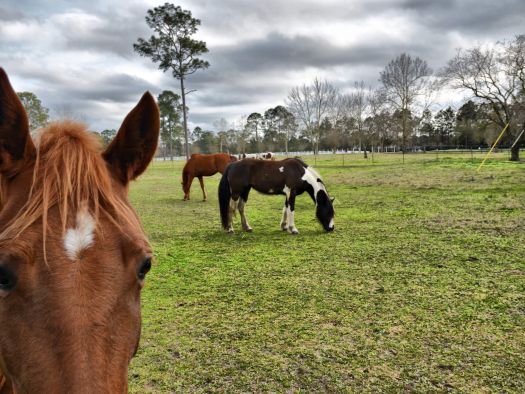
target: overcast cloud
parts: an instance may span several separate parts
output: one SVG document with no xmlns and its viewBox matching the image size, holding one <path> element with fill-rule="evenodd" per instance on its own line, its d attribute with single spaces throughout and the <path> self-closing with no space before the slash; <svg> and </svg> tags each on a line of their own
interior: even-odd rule
<svg viewBox="0 0 525 394">
<path fill-rule="evenodd" d="M 377 86 L 379 73 L 392 58 L 403 52 L 424 58 L 434 70 L 441 68 L 459 47 L 466 48 L 478 44 L 491 43 L 525 33 L 525 0 L 443 0 L 439 1 L 409 0 L 287 0 L 250 1 L 246 0 L 185 0 L 175 3 L 190 11 L 203 22 L 197 37 L 205 41 L 210 51 L 205 57 L 211 64 L 210 68 L 194 74 L 188 82 L 188 89 L 198 89 L 187 97 L 190 110 L 190 127 L 199 126 L 213 129 L 213 122 L 222 117 L 232 121 L 256 111 L 263 112 L 270 107 L 282 104 L 291 88 L 309 82 L 316 76 L 330 80 L 344 91 L 350 90 L 355 81 L 363 80 L 371 86 Z M 66 115 L 83 120 L 94 130 L 117 128 L 125 115 L 147 89 L 157 96 L 164 89 L 178 91 L 178 81 L 160 71 L 149 59 L 141 58 L 133 52 L 132 45 L 138 38 L 152 35 L 144 20 L 147 10 L 165 2 L 142 0 L 120 1 L 55 1 L 4 0 L 0 5 L 0 65 L 6 69 L 16 90 L 34 92 L 55 117 Z M 441 97 L 442 104 L 453 104 L 454 96 Z"/>
</svg>

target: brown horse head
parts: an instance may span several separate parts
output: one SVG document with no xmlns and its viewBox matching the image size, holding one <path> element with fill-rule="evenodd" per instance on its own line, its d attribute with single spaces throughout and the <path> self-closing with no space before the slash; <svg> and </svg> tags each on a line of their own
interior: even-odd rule
<svg viewBox="0 0 525 394">
<path fill-rule="evenodd" d="M 159 112 L 153 97 L 147 92 L 125 119 L 115 139 L 103 153 L 98 138 L 85 130 L 84 126 L 71 122 L 56 123 L 41 132 L 35 144 L 30 136 L 27 116 L 4 71 L 0 67 L 0 369 L 16 393 L 50 392 L 57 393 L 126 393 L 128 365 L 137 348 L 140 334 L 140 293 L 145 276 L 151 265 L 151 251 L 139 221 L 127 198 L 128 184 L 145 170 L 155 153 L 159 132 Z"/>
</svg>

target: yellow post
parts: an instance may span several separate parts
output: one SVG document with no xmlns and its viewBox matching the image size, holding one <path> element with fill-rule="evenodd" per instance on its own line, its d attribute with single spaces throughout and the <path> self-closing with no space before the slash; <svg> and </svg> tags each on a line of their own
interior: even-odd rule
<svg viewBox="0 0 525 394">
<path fill-rule="evenodd" d="M 508 128 L 509 124 L 507 123 L 498 137 L 487 154 L 484 159 L 480 165 L 477 169 L 477 173 L 481 169 L 488 157 L 492 152 L 495 147 L 496 146 L 506 130 Z"/>
</svg>

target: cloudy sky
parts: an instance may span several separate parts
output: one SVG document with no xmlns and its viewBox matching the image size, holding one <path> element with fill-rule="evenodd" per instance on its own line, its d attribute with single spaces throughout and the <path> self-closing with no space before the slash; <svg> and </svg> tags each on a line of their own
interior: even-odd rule
<svg viewBox="0 0 525 394">
<path fill-rule="evenodd" d="M 188 83 L 188 89 L 198 89 L 187 97 L 190 110 L 190 125 L 213 129 L 213 122 L 222 117 L 232 121 L 256 111 L 263 112 L 270 107 L 283 104 L 290 88 L 309 82 L 316 76 L 330 80 L 343 91 L 348 91 L 355 81 L 363 80 L 371 86 L 377 86 L 379 73 L 390 60 L 404 51 L 425 59 L 434 70 L 441 68 L 457 49 L 501 40 L 525 33 L 525 0 L 519 0 L 277 0 L 185 0 L 173 3 L 189 10 L 203 22 L 197 36 L 208 44 L 209 52 L 205 57 L 211 67 L 192 76 Z M 162 73 L 149 59 L 140 57 L 133 52 L 132 45 L 140 37 L 148 37 L 151 33 L 144 20 L 147 10 L 165 2 L 148 0 L 105 1 L 97 0 L 1 0 L 0 5 L 0 65 L 8 72 L 16 91 L 33 91 L 51 111 L 53 117 L 69 116 L 85 121 L 94 131 L 118 127 L 124 116 L 147 89 L 157 96 L 164 89 L 177 91 L 179 84 L 168 74 Z M 442 104 L 453 104 L 454 96 L 449 95 Z"/>
</svg>

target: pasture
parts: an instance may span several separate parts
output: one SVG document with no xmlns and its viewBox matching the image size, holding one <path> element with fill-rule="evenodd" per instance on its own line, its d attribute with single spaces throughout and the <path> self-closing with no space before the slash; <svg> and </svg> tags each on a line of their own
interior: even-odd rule
<svg viewBox="0 0 525 394">
<path fill-rule="evenodd" d="M 156 392 L 229 393 L 252 392 L 525 392 L 525 165 L 506 161 L 507 154 L 497 154 L 476 174 L 481 156 L 439 154 L 407 155 L 404 166 L 399 155 L 375 155 L 374 162 L 359 155 L 348 156 L 343 168 L 340 157 L 318 157 L 317 166 L 331 195 L 336 197 L 335 233 L 325 233 L 315 219 L 314 206 L 308 194 L 297 197 L 295 221 L 300 233 L 297 237 L 281 232 L 279 225 L 284 197 L 271 197 L 252 192 L 245 211 L 255 232 L 240 232 L 240 217 L 234 218 L 235 235 L 227 235 L 220 227 L 217 198 L 218 175 L 205 179 L 209 201 L 202 202 L 198 182 L 193 184 L 190 202 L 182 200 L 181 177 L 183 162 L 155 162 L 131 188 L 130 197 L 141 218 L 154 249 L 155 261 L 142 294 L 143 331 L 140 348 L 129 369 L 131 393 Z M 311 165 L 315 158 L 303 157 Z"/>
</svg>

